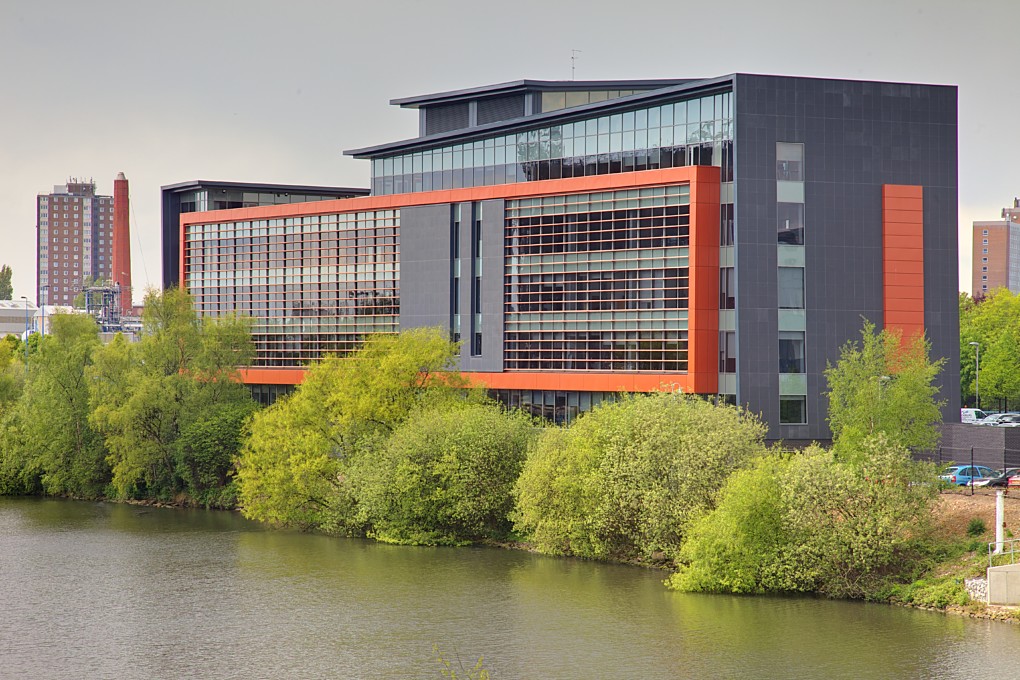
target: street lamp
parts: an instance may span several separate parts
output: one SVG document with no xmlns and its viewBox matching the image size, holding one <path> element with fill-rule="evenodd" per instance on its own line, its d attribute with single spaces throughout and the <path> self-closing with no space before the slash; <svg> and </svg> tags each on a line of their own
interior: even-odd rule
<svg viewBox="0 0 1020 680">
<path fill-rule="evenodd" d="M 28 364 L 28 349 L 29 327 L 28 304 L 28 299 L 25 295 L 19 297 L 25 301 L 25 333 L 24 337 L 25 349 L 25 361 L 26 371 Z"/>
<path fill-rule="evenodd" d="M 980 409 L 979 379 L 980 361 L 979 359 L 980 355 L 980 342 L 969 342 L 968 344 L 976 348 L 975 362 L 976 366 L 975 384 L 976 400 L 976 408 Z"/>
</svg>

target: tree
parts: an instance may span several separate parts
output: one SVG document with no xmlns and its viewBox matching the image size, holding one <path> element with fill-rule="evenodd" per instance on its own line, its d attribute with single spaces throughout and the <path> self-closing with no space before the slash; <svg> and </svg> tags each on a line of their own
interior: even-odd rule
<svg viewBox="0 0 1020 680">
<path fill-rule="evenodd" d="M 12 270 L 9 265 L 3 264 L 5 265 L 0 266 L 0 300 L 9 300 L 13 299 Z"/>
<path fill-rule="evenodd" d="M 360 534 L 365 530 L 365 519 L 358 506 L 356 492 L 350 476 L 350 468 L 362 456 L 377 452 L 391 432 L 417 410 L 436 407 L 455 401 L 478 400 L 481 393 L 469 390 L 460 374 L 452 370 L 458 350 L 443 330 L 423 328 L 369 338 L 361 349 L 346 357 L 327 357 L 312 365 L 296 392 L 255 417 L 237 462 L 240 499 L 246 516 L 286 526 L 317 528 L 337 533 Z"/>
<path fill-rule="evenodd" d="M 835 366 L 829 365 L 825 373 L 828 382 L 829 412 L 828 418 L 836 450 L 853 456 L 866 438 L 883 433 L 891 445 L 909 448 L 931 449 L 938 444 L 942 402 L 935 400 L 939 389 L 933 384 L 945 360 L 929 361 L 930 346 L 923 337 L 915 337 L 904 343 L 898 331 L 885 329 L 878 333 L 871 321 L 865 321 L 861 334 L 861 343 L 849 342 L 841 348 L 840 360 Z"/>
<path fill-rule="evenodd" d="M 458 544 L 484 539 L 504 539 L 511 528 L 509 516 L 513 506 L 513 487 L 522 467 L 535 427 L 531 418 L 519 411 L 507 412 L 494 404 L 455 405 L 418 411 L 396 429 L 376 455 L 362 457 L 350 472 L 373 537 L 390 542 L 418 544 Z"/>
<path fill-rule="evenodd" d="M 20 463 L 23 475 L 37 476 L 43 491 L 50 494 L 62 494 L 90 498 L 101 496 L 110 478 L 110 472 L 105 460 L 106 451 L 101 435 L 89 424 L 89 370 L 99 346 L 98 328 L 92 318 L 87 316 L 57 314 L 50 321 L 50 331 L 28 368 L 25 392 L 19 404 L 18 415 L 22 452 Z M 34 486 L 26 477 L 26 487 Z"/>
<path fill-rule="evenodd" d="M 722 490 L 717 508 L 694 523 L 680 555 L 680 569 L 667 582 L 672 588 L 685 591 L 749 593 L 784 592 L 816 592 L 830 597 L 879 598 L 891 583 L 911 580 L 915 568 L 931 550 L 933 504 L 937 494 L 933 464 L 913 461 L 908 450 L 886 440 L 881 434 L 862 441 L 860 455 L 852 461 L 816 446 L 796 455 L 773 455 L 759 460 L 753 468 L 735 473 Z"/>
<path fill-rule="evenodd" d="M 231 479 L 232 461 L 240 445 L 240 429 L 255 407 L 247 388 L 237 379 L 237 368 L 250 362 L 253 351 L 250 335 L 250 319 L 233 317 L 198 319 L 188 293 L 172 288 L 163 292 L 151 292 L 146 296 L 142 340 L 134 346 L 120 338 L 102 349 L 97 358 L 92 387 L 92 421 L 103 433 L 109 446 L 114 488 L 119 496 L 171 497 L 182 492 L 204 502 L 219 492 Z"/>
<path fill-rule="evenodd" d="M 540 551 L 597 558 L 646 558 L 661 550 L 668 558 L 677 555 L 689 522 L 713 507 L 715 495 L 728 476 L 762 453 L 765 428 L 757 418 L 736 408 L 714 405 L 698 397 L 674 393 L 660 393 L 625 397 L 618 402 L 600 405 L 565 429 L 545 430 L 529 457 L 516 487 L 517 505 L 515 520 L 518 530 L 529 534 Z"/>
<path fill-rule="evenodd" d="M 1020 398 L 1020 306 L 1020 298 L 1005 288 L 999 288 L 990 293 L 978 302 L 961 295 L 960 312 L 961 394 L 966 399 L 975 394 L 976 362 L 976 348 L 971 342 L 980 343 L 980 388 L 983 406 L 998 402 L 1001 408 L 1007 408 L 1010 401 Z"/>
</svg>

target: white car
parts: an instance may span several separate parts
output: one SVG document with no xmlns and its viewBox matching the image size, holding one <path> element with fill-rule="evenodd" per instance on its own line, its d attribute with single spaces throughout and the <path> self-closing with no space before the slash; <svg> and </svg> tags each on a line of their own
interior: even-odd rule
<svg viewBox="0 0 1020 680">
<path fill-rule="evenodd" d="M 991 414 L 976 423 L 982 425 L 998 426 L 1010 421 L 1020 415 L 1015 412 L 1009 412 L 1005 413 Z"/>
</svg>

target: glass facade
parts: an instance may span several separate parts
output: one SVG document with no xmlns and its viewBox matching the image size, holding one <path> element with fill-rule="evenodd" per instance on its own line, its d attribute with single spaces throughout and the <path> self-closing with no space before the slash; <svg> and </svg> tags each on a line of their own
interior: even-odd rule
<svg viewBox="0 0 1020 680">
<path fill-rule="evenodd" d="M 415 192 L 606 174 L 692 165 L 715 165 L 721 167 L 723 182 L 732 181 L 732 94 L 728 92 L 595 117 L 400 155 L 372 159 L 372 194 L 377 195 Z"/>
<path fill-rule="evenodd" d="M 677 185 L 513 200 L 506 203 L 505 354 L 505 370 L 612 371 L 687 371 L 689 185 Z"/>
<path fill-rule="evenodd" d="M 301 366 L 328 353 L 346 353 L 358 348 L 367 334 L 397 332 L 399 324 L 399 276 L 398 253 L 399 210 L 378 210 L 287 218 L 188 225 L 185 234 L 185 280 L 200 316 L 214 316 L 236 312 L 254 317 L 255 366 Z"/>
<path fill-rule="evenodd" d="M 577 418 L 580 413 L 586 412 L 603 402 L 617 401 L 618 394 L 613 392 L 544 391 L 540 390 L 510 390 L 500 389 L 488 391 L 490 396 L 510 408 L 519 408 L 536 416 L 558 424 L 570 423 Z"/>
</svg>

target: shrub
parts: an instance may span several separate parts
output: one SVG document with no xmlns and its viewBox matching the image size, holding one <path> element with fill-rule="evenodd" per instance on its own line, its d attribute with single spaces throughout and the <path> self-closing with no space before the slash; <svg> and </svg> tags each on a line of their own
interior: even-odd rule
<svg viewBox="0 0 1020 680">
<path fill-rule="evenodd" d="M 987 527 L 985 523 L 981 518 L 975 517 L 970 520 L 967 527 L 966 532 L 969 537 L 974 538 L 980 537 L 987 531 Z"/>
<path fill-rule="evenodd" d="M 351 483 L 374 537 L 389 542 L 417 544 L 453 544 L 505 537 L 510 528 L 509 514 L 513 506 L 512 487 L 518 476 L 532 438 L 533 424 L 531 418 L 520 412 L 506 412 L 495 405 L 463 405 L 430 409 L 416 413 L 395 430 L 376 455 L 362 458 L 350 469 Z"/>
<path fill-rule="evenodd" d="M 715 406 L 701 398 L 675 393 L 660 393 L 627 397 L 615 403 L 602 404 L 565 429 L 551 429 L 544 432 L 527 461 L 516 487 L 517 508 L 514 521 L 519 531 L 530 536 L 537 549 L 544 552 L 594 558 L 643 559 L 660 550 L 671 559 L 677 555 L 685 532 L 692 520 L 713 506 L 716 493 L 729 475 L 763 452 L 764 427 L 758 419 L 733 407 Z"/>
</svg>

